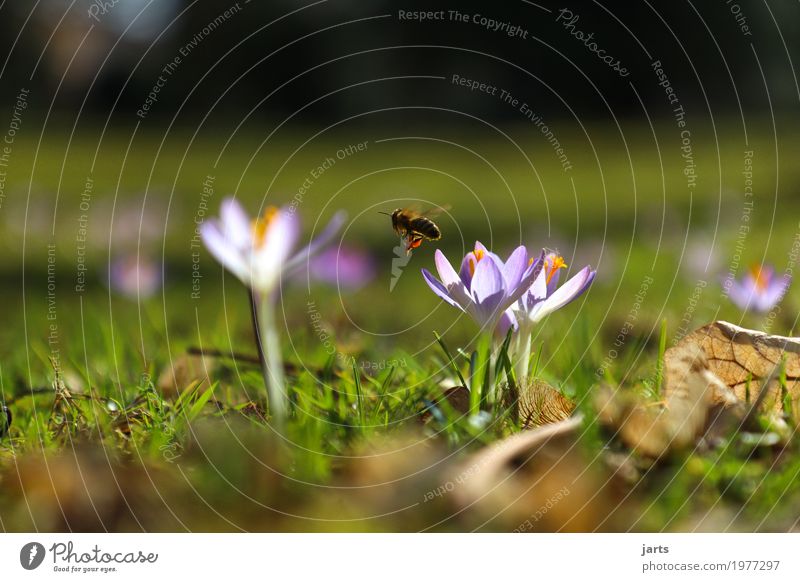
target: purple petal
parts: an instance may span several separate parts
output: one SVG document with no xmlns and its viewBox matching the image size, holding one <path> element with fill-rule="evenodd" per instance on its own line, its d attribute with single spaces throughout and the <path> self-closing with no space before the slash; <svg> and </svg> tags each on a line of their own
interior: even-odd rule
<svg viewBox="0 0 800 582">
<path fill-rule="evenodd" d="M 436 249 L 434 259 L 437 270 L 442 282 L 448 289 L 452 286 L 458 284 L 463 284 L 462 280 L 455 271 L 450 263 L 440 249 Z"/>
<path fill-rule="evenodd" d="M 263 244 L 255 251 L 257 255 L 263 253 L 271 255 L 279 264 L 289 266 L 287 262 L 297 242 L 300 232 L 300 226 L 299 219 L 295 213 L 279 209 L 267 227 Z"/>
<path fill-rule="evenodd" d="M 154 295 L 161 286 L 161 271 L 158 265 L 145 257 L 139 257 L 133 255 L 113 260 L 110 271 L 110 281 L 113 289 L 123 295 L 133 299 L 143 299 Z"/>
<path fill-rule="evenodd" d="M 507 293 L 511 294 L 515 292 L 519 286 L 524 275 L 529 265 L 527 248 L 520 246 L 513 251 L 506 262 L 503 267 L 503 275 Z"/>
<path fill-rule="evenodd" d="M 467 288 L 460 277 L 455 271 L 440 249 L 436 249 L 434 258 L 438 273 L 450 297 L 465 309 L 473 302 Z"/>
<path fill-rule="evenodd" d="M 492 260 L 481 259 L 477 266 L 472 281 L 471 294 L 475 304 L 475 313 L 480 319 L 479 324 L 484 324 L 500 316 L 500 309 L 504 310 L 510 303 L 501 308 L 501 304 L 506 297 L 503 276 L 496 263 Z"/>
<path fill-rule="evenodd" d="M 488 250 L 483 244 L 476 240 L 475 247 L 475 251 L 483 251 L 484 257 L 488 257 L 492 259 L 501 271 L 503 270 L 504 263 L 500 257 L 496 254 Z"/>
<path fill-rule="evenodd" d="M 520 284 L 527 289 L 531 286 L 536 278 L 543 269 L 544 251 L 542 250 L 539 255 L 531 261 L 524 273 Z"/>
<path fill-rule="evenodd" d="M 320 235 L 311 242 L 288 261 L 285 267 L 290 272 L 308 265 L 309 259 L 333 241 L 333 240 L 346 221 L 346 213 L 342 211 L 338 211 L 332 218 Z M 296 213 L 293 209 L 285 208 L 281 210 L 281 214 L 293 218 L 298 222 L 295 217 Z M 299 223 L 297 228 L 299 236 Z"/>
<path fill-rule="evenodd" d="M 531 321 L 536 322 L 540 320 L 549 314 L 563 307 L 581 295 L 591 284 L 594 279 L 596 271 L 591 270 L 590 266 L 586 266 L 577 274 L 566 282 L 545 300 L 536 306 L 538 308 L 531 317 Z"/>
<path fill-rule="evenodd" d="M 362 287 L 375 277 L 375 263 L 370 255 L 357 249 L 349 247 L 331 247 L 322 251 L 310 259 L 309 274 L 316 280 L 346 288 L 355 289 Z"/>
<path fill-rule="evenodd" d="M 736 306 L 745 311 L 751 308 L 751 303 L 756 292 L 756 286 L 755 281 L 750 275 L 746 275 L 742 280 L 731 279 L 727 294 L 729 298 Z"/>
<path fill-rule="evenodd" d="M 535 279 L 529 290 L 528 294 L 533 301 L 537 303 L 546 299 L 548 295 L 547 276 L 546 270 L 542 269 Z"/>
<path fill-rule="evenodd" d="M 518 330 L 519 326 L 511 309 L 507 309 L 501 316 L 495 329 L 495 333 L 498 338 L 504 339 L 508 333 L 509 329 L 513 329 L 515 332 Z"/>
<path fill-rule="evenodd" d="M 779 303 L 788 289 L 791 279 L 790 277 L 784 277 L 780 279 L 771 279 L 765 289 L 761 290 L 756 296 L 755 307 L 762 312 L 766 312 L 770 310 Z"/>
<path fill-rule="evenodd" d="M 465 309 L 451 298 L 447 290 L 438 279 L 435 278 L 427 269 L 423 268 L 421 271 L 424 279 L 433 292 L 449 304 L 463 311 Z"/>
<path fill-rule="evenodd" d="M 249 247 L 252 243 L 252 232 L 251 221 L 241 205 L 234 197 L 227 197 L 222 202 L 220 206 L 220 219 L 221 229 L 223 233 L 237 248 L 242 249 Z"/>
<path fill-rule="evenodd" d="M 474 252 L 468 252 L 465 256 L 462 261 L 459 273 L 459 276 L 467 289 L 471 288 L 471 283 L 473 275 L 473 271 L 474 267 L 477 262 Z M 472 269 L 469 267 L 472 265 Z"/>
<path fill-rule="evenodd" d="M 558 283 L 560 276 L 561 269 L 556 269 L 551 276 L 550 280 L 547 284 L 547 296 L 551 295 L 556 289 L 558 287 Z"/>
<path fill-rule="evenodd" d="M 201 237 L 205 245 L 212 255 L 227 269 L 246 284 L 250 285 L 249 271 L 247 261 L 241 250 L 227 237 L 222 232 L 216 219 L 210 219 L 203 222 L 199 228 Z"/>
<path fill-rule="evenodd" d="M 560 269 L 555 269 L 555 271 L 551 271 L 552 275 L 549 282 L 547 282 L 547 294 L 548 296 L 554 292 L 558 285 L 557 284 L 560 277 Z M 551 252 L 544 257 L 543 266 L 547 266 L 551 269 L 555 262 L 555 259 L 559 256 L 555 253 Z"/>
</svg>

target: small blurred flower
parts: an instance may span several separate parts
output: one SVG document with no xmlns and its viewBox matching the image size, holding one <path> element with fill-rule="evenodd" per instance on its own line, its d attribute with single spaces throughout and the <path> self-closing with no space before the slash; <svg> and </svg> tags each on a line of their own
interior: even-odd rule
<svg viewBox="0 0 800 582">
<path fill-rule="evenodd" d="M 207 248 L 220 263 L 250 288 L 256 327 L 257 343 L 263 366 L 264 378 L 267 388 L 270 411 L 279 431 L 283 431 L 287 412 L 287 400 L 283 372 L 283 364 L 275 316 L 274 299 L 283 277 L 290 277 L 301 269 L 336 236 L 345 219 L 344 213 L 337 213 L 319 236 L 297 252 L 295 248 L 300 234 L 299 219 L 293 209 L 268 207 L 261 218 L 251 221 L 240 204 L 234 198 L 226 198 L 221 205 L 219 219 L 209 219 L 200 226 L 200 234 Z"/>
<path fill-rule="evenodd" d="M 310 259 L 308 266 L 308 276 L 313 279 L 343 288 L 356 289 L 363 287 L 375 277 L 376 269 L 374 260 L 371 255 L 359 249 L 341 246 L 337 248 L 331 247 L 321 252 L 316 256 Z"/>
<path fill-rule="evenodd" d="M 221 264 L 254 291 L 262 295 L 273 295 L 282 277 L 297 271 L 315 254 L 331 241 L 343 224 L 344 216 L 340 213 L 335 216 L 318 238 L 298 252 L 293 254 L 301 230 L 297 214 L 286 208 L 267 207 L 262 217 L 251 221 L 239 203 L 234 198 L 227 198 L 221 204 L 219 220 L 210 218 L 201 225 L 200 230 L 204 242 L 209 250 Z"/>
<path fill-rule="evenodd" d="M 731 278 L 724 282 L 722 286 L 727 287 L 728 297 L 736 306 L 745 311 L 751 310 L 757 312 L 764 313 L 769 311 L 780 302 L 788 289 L 791 279 L 787 274 L 781 278 L 776 278 L 773 266 L 769 265 L 753 265 L 750 270 L 739 280 Z"/>
<path fill-rule="evenodd" d="M 687 243 L 683 261 L 681 266 L 684 273 L 693 279 L 704 279 L 711 274 L 719 271 L 721 264 L 721 257 L 718 248 L 713 245 L 713 238 L 705 236 L 693 236 Z"/>
<path fill-rule="evenodd" d="M 162 287 L 162 280 L 161 271 L 158 264 L 143 256 L 128 255 L 114 260 L 111 265 L 109 273 L 110 288 L 122 295 L 132 299 L 144 299 L 152 296 Z"/>
<path fill-rule="evenodd" d="M 463 258 L 459 273 L 456 272 L 440 250 L 435 252 L 435 262 L 441 281 L 437 279 L 426 269 L 422 269 L 423 277 L 433 292 L 451 305 L 469 314 L 485 332 L 491 333 L 508 307 L 520 298 L 531 285 L 535 277 L 541 269 L 541 256 L 529 259 L 527 249 L 523 246 L 518 247 L 504 263 L 496 254 L 488 251 L 480 242 L 476 242 L 475 249 Z"/>
</svg>

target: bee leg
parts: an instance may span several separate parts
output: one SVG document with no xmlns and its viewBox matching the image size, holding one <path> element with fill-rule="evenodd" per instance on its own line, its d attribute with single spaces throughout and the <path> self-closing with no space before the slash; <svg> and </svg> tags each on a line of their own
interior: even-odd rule
<svg viewBox="0 0 800 582">
<path fill-rule="evenodd" d="M 406 250 L 407 254 L 411 254 L 411 251 L 419 247 L 422 243 L 423 237 L 417 235 L 413 235 L 409 237 L 408 236 Z"/>
</svg>

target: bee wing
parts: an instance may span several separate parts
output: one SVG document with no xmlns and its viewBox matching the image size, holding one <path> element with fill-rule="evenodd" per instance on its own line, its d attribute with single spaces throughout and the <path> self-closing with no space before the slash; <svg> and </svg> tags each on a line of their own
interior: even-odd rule
<svg viewBox="0 0 800 582">
<path fill-rule="evenodd" d="M 437 217 L 443 213 L 451 209 L 451 204 L 444 204 L 446 205 L 435 206 L 421 213 L 423 215 L 430 219 Z"/>
</svg>

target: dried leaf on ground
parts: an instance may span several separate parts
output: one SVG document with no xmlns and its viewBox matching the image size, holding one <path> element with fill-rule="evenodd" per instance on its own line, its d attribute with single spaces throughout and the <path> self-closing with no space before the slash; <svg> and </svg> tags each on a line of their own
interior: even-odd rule
<svg viewBox="0 0 800 582">
<path fill-rule="evenodd" d="M 574 410 L 575 406 L 573 402 L 547 383 L 538 379 L 534 379 L 526 386 L 520 390 L 519 401 L 519 410 L 520 424 L 525 428 L 531 428 L 561 421 L 568 419 Z"/>
<path fill-rule="evenodd" d="M 197 382 L 197 391 L 203 391 L 211 385 L 211 379 L 218 366 L 217 359 L 210 356 L 204 356 L 187 353 L 177 357 L 166 366 L 158 378 L 157 386 L 165 397 L 176 398 L 192 383 Z"/>
<path fill-rule="evenodd" d="M 712 396 L 713 401 L 731 405 L 732 394 L 740 403 L 755 402 L 759 395 L 762 383 L 780 363 L 785 362 L 786 387 L 794 418 L 800 421 L 800 338 L 795 338 L 772 335 L 744 328 L 722 321 L 716 321 L 694 331 L 685 337 L 674 347 L 666 351 L 665 358 L 667 364 L 686 346 L 693 345 L 702 349 L 708 361 L 709 370 L 718 377 L 728 390 L 715 386 Z M 774 378 L 767 386 L 768 392 L 763 399 L 762 411 L 782 411 L 784 406 L 784 395 L 781 389 L 779 378 Z"/>
<path fill-rule="evenodd" d="M 618 391 L 600 390 L 597 400 L 598 414 L 601 421 L 615 431 L 626 445 L 643 455 L 658 458 L 670 451 L 692 446 L 704 432 L 712 397 L 712 391 L 719 382 L 708 370 L 708 363 L 700 347 L 688 345 L 675 350 L 665 366 L 664 381 L 665 402 L 655 403 L 631 393 L 623 394 Z"/>
<path fill-rule="evenodd" d="M 525 531 L 587 531 L 620 529 L 624 513 L 618 499 L 617 479 L 611 479 L 604 463 L 592 463 L 583 453 L 578 441 L 582 417 L 574 417 L 513 435 L 469 457 L 455 469 L 449 480 L 458 511 L 466 511 L 478 529 Z"/>
</svg>

